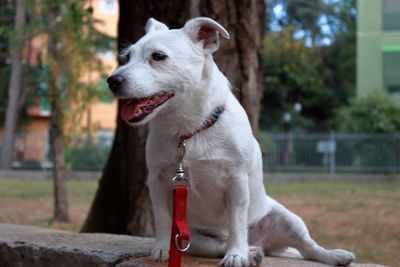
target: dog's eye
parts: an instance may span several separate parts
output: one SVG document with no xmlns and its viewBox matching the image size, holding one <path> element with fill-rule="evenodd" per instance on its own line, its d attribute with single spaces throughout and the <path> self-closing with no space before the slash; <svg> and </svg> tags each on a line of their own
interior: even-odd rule
<svg viewBox="0 0 400 267">
<path fill-rule="evenodd" d="M 168 56 L 162 52 L 158 51 L 153 53 L 152 52 L 151 58 L 156 61 L 160 61 L 165 60 Z"/>
</svg>

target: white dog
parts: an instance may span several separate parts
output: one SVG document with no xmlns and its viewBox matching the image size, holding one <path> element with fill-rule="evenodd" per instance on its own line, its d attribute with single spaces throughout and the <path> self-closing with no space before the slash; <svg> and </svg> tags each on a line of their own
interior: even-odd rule
<svg viewBox="0 0 400 267">
<path fill-rule="evenodd" d="M 245 111 L 231 92 L 229 82 L 214 63 L 212 55 L 219 47 L 219 35 L 228 40 L 229 34 L 223 27 L 212 19 L 200 17 L 188 21 L 183 28 L 171 30 L 164 24 L 153 19 L 149 19 L 145 28 L 146 34 L 136 43 L 121 54 L 126 63 L 114 71 L 107 81 L 111 90 L 115 96 L 126 101 L 121 110 L 121 118 L 132 125 L 141 125 L 150 122 L 150 133 L 147 141 L 146 154 L 149 174 L 148 183 L 155 216 L 156 242 L 151 254 L 154 260 L 167 260 L 168 256 L 171 226 L 171 179 L 175 174 L 178 139 L 180 135 L 194 134 L 186 143 L 186 154 L 183 163 L 190 180 L 190 190 L 188 198 L 188 221 L 191 234 L 191 246 L 189 252 L 198 255 L 213 257 L 223 257 L 221 265 L 225 267 L 248 266 L 260 261 L 262 249 L 267 255 L 289 247 L 297 249 L 305 258 L 333 265 L 346 265 L 352 262 L 355 257 L 353 253 L 340 249 L 328 250 L 318 245 L 311 237 L 303 221 L 276 201 L 266 195 L 263 182 L 262 158 L 259 145 L 254 137 Z M 216 115 L 215 124 L 207 128 L 203 126 L 205 121 Z"/>
</svg>

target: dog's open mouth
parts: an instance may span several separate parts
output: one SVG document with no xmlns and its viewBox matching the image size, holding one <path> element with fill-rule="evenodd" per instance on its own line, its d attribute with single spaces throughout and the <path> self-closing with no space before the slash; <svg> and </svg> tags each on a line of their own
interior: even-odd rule
<svg viewBox="0 0 400 267">
<path fill-rule="evenodd" d="M 144 98 L 135 98 L 129 99 L 122 105 L 121 112 L 121 116 L 122 120 L 133 123 L 138 122 L 142 120 L 151 113 L 158 107 L 165 103 L 165 102 L 175 95 L 171 92 L 161 92 L 163 93 L 158 93 L 152 96 Z"/>
</svg>

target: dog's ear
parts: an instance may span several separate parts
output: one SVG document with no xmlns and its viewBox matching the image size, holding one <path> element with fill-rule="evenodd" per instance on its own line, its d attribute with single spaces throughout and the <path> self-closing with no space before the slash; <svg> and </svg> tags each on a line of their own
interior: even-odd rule
<svg viewBox="0 0 400 267">
<path fill-rule="evenodd" d="M 166 24 L 160 22 L 153 18 L 149 18 L 147 21 L 145 28 L 145 30 L 146 34 L 150 32 L 157 31 L 165 31 L 170 29 L 165 25 Z"/>
<path fill-rule="evenodd" d="M 209 18 L 203 17 L 199 17 L 190 20 L 186 23 L 182 29 L 190 38 L 193 42 L 201 45 L 203 49 L 205 54 L 210 54 L 216 51 L 219 47 L 219 34 L 224 38 L 229 39 L 229 34 L 225 28 L 215 21 Z"/>
</svg>

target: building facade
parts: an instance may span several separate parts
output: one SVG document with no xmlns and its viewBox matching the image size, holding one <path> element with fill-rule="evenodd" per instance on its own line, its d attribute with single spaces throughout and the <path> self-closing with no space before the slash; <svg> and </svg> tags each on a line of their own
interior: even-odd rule
<svg viewBox="0 0 400 267">
<path fill-rule="evenodd" d="M 357 0 L 358 9 L 357 24 L 357 95 L 361 97 L 373 94 L 388 94 L 400 103 L 400 0 Z"/>
</svg>

